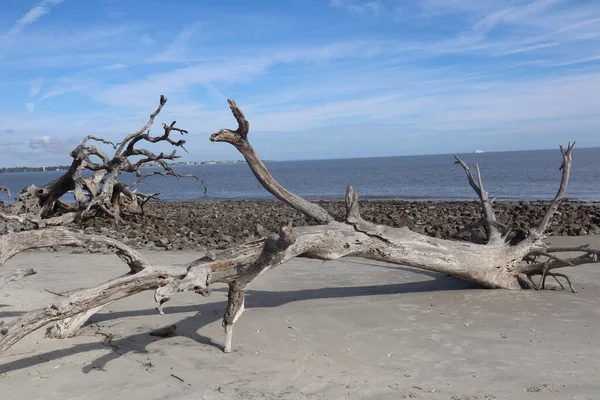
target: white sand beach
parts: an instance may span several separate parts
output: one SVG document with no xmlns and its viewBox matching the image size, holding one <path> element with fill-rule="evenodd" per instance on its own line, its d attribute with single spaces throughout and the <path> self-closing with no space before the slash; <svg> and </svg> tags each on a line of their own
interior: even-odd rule
<svg viewBox="0 0 600 400">
<path fill-rule="evenodd" d="M 175 297 L 165 306 L 165 315 L 157 315 L 151 291 L 113 303 L 92 318 L 77 338 L 61 340 L 44 338 L 45 327 L 21 341 L 0 358 L 0 399 L 339 399 L 600 399 L 600 270 L 597 264 L 567 270 L 578 292 L 562 291 L 519 291 L 485 290 L 450 277 L 356 258 L 328 262 L 297 259 L 256 279 L 250 286 L 246 302 L 247 309 L 235 327 L 233 354 L 223 354 L 221 320 L 226 302 L 225 287 L 217 287 L 209 298 L 186 292 Z M 4 265 L 5 271 L 26 266 L 35 268 L 38 274 L 6 286 L 0 294 L 0 319 L 7 321 L 21 313 L 50 303 L 58 297 L 51 293 L 91 286 L 128 271 L 115 255 L 71 254 L 71 250 L 56 252 L 25 252 Z M 181 263 L 200 257 L 198 252 L 142 252 L 154 263 Z M 550 238 L 554 244 L 600 244 L 600 236 Z M 169 338 L 150 337 L 149 331 L 177 323 L 177 335 Z"/>
</svg>

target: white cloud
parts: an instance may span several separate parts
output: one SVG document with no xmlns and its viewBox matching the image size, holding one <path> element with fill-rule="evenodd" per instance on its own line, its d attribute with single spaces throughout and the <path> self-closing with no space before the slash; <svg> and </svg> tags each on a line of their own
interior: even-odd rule
<svg viewBox="0 0 600 400">
<path fill-rule="evenodd" d="M 569 53 L 573 55 L 585 51 L 588 46 L 597 48 L 600 35 L 600 5 L 595 2 L 576 4 L 570 3 L 566 0 L 507 0 L 503 1 L 487 0 L 474 1 L 466 0 L 422 0 L 418 3 L 423 11 L 422 17 L 426 21 L 439 21 L 445 24 L 449 21 L 466 25 L 470 29 L 456 30 L 452 38 L 423 44 L 424 51 L 433 51 L 439 53 L 479 54 L 486 56 L 498 56 L 547 54 L 557 58 Z M 578 58 L 584 58 L 584 54 L 580 54 Z"/>
<path fill-rule="evenodd" d="M 63 154 L 69 154 L 79 143 L 78 141 L 71 138 L 58 137 L 54 136 L 45 135 L 38 137 L 34 137 L 30 140 L 29 145 L 30 148 L 36 150 L 41 150 L 52 153 Z"/>
<path fill-rule="evenodd" d="M 35 107 L 35 104 L 30 102 L 29 102 L 25 104 L 26 109 L 28 114 L 30 114 L 34 111 Z"/>
<path fill-rule="evenodd" d="M 18 126 L 20 135 L 36 137 L 32 147 L 59 146 L 60 140 L 48 135 L 54 126 L 61 126 L 61 135 L 80 135 L 93 132 L 118 140 L 124 133 L 140 128 L 162 93 L 170 99 L 159 122 L 177 119 L 183 128 L 205 133 L 233 123 L 224 97 L 234 97 L 246 113 L 254 131 L 325 131 L 330 127 L 378 124 L 379 128 L 441 137 L 458 132 L 504 133 L 585 132 L 600 122 L 599 114 L 600 70 L 600 4 L 589 2 L 571 8 L 558 1 L 505 0 L 422 0 L 422 12 L 414 12 L 400 35 L 390 23 L 390 2 L 335 0 L 329 4 L 336 8 L 336 23 L 329 27 L 296 20 L 300 29 L 288 37 L 264 23 L 264 40 L 239 36 L 247 27 L 243 24 L 232 24 L 226 35 L 215 35 L 210 23 L 218 25 L 219 21 L 202 20 L 199 26 L 206 28 L 207 35 L 192 26 L 174 34 L 174 38 L 130 25 L 105 30 L 96 27 L 74 32 L 57 30 L 56 26 L 37 34 L 33 29 L 24 31 L 13 42 L 0 40 L 0 49 L 5 55 L 0 68 L 17 69 L 24 79 L 13 86 L 30 91 L 27 119 L 18 114 L 1 116 L 0 129 Z M 367 16 L 378 12 L 377 28 L 365 34 L 358 27 L 375 25 Z M 62 95 L 53 109 L 41 107 L 39 101 Z M 80 114 L 71 113 L 73 101 L 85 108 Z M 303 28 L 313 33 L 298 38 Z M 181 21 L 187 27 L 195 15 Z M 151 47 L 166 42 L 158 51 Z M 336 41 L 342 33 L 348 40 Z M 348 131 L 341 129 L 336 135 L 342 136 Z M 195 137 L 190 142 L 205 144 Z"/>
<path fill-rule="evenodd" d="M 354 13 L 361 14 L 369 12 L 376 15 L 382 11 L 382 4 L 378 1 L 363 1 L 341 0 L 330 0 L 330 6 L 338 8 L 344 9 L 349 12 Z"/>
<path fill-rule="evenodd" d="M 8 34 L 9 36 L 18 34 L 27 26 L 34 23 L 38 20 L 44 15 L 49 13 L 52 7 L 57 5 L 63 2 L 65 0 L 44 0 L 38 5 L 32 8 L 20 18 L 16 22 L 14 26 L 9 30 Z"/>
<path fill-rule="evenodd" d="M 482 31 L 486 32 L 492 30 L 497 25 L 501 23 L 519 23 L 524 22 L 523 20 L 539 14 L 560 3 L 566 0 L 538 0 L 532 2 L 519 5 L 514 5 L 491 13 L 486 16 L 475 24 L 473 28 L 477 31 Z"/>
<path fill-rule="evenodd" d="M 556 63 L 551 64 L 551 66 L 566 66 L 584 63 L 587 63 L 595 61 L 600 60 L 600 55 L 595 55 L 597 56 L 588 57 L 580 59 L 572 60 Z"/>
<path fill-rule="evenodd" d="M 194 86 L 220 82 L 241 82 L 260 73 L 271 64 L 270 60 L 256 58 L 258 59 L 243 59 L 227 62 L 207 63 L 185 68 L 181 68 L 165 73 L 151 75 L 142 80 L 118 85 L 112 85 L 91 95 L 96 101 L 114 106 L 145 107 L 150 107 L 161 93 L 169 97 L 170 96 L 187 92 Z"/>
<path fill-rule="evenodd" d="M 162 52 L 149 58 L 146 62 L 153 63 L 177 63 L 188 59 L 190 54 L 189 47 L 189 43 L 193 36 L 198 30 L 198 24 L 192 24 L 184 29 L 166 49 Z"/>
<path fill-rule="evenodd" d="M 100 70 L 117 70 L 126 69 L 130 67 L 129 65 L 125 64 L 116 63 L 114 64 L 109 65 L 102 67 L 97 68 Z"/>
<path fill-rule="evenodd" d="M 41 90 L 44 81 L 42 78 L 38 78 L 33 80 L 29 82 L 30 89 L 29 90 L 29 95 L 32 96 L 36 96 Z"/>
<path fill-rule="evenodd" d="M 196 86 L 201 85 L 207 87 L 213 94 L 217 88 L 213 84 L 236 84 L 246 83 L 266 72 L 269 68 L 277 64 L 314 63 L 346 58 L 362 58 L 374 56 L 384 51 L 384 45 L 377 41 L 361 41 L 359 42 L 343 42 L 320 46 L 311 46 L 280 50 L 262 51 L 265 55 L 257 55 L 253 57 L 223 57 L 221 61 L 211 61 L 199 62 L 195 65 L 183 68 L 178 68 L 169 72 L 147 76 L 143 79 L 129 83 L 112 85 L 90 94 L 96 101 L 114 106 L 137 106 L 146 108 L 153 104 L 154 99 L 160 94 L 170 95 L 187 93 Z M 394 46 L 386 46 L 385 51 L 395 51 Z"/>
</svg>

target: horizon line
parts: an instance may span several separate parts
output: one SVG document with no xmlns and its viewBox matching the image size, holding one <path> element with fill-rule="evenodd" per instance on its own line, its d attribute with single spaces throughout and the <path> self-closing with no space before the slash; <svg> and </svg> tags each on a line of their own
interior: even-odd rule
<svg viewBox="0 0 600 400">
<path fill-rule="evenodd" d="M 496 150 L 490 151 L 484 150 L 483 153 L 465 152 L 439 153 L 431 153 L 411 154 L 397 155 L 375 156 L 342 157 L 326 158 L 310 158 L 288 159 L 275 159 L 271 158 L 261 161 L 266 162 L 284 162 L 307 161 L 345 160 L 358 159 L 373 159 L 384 158 L 407 157 L 440 156 L 448 155 L 449 156 L 474 154 L 503 153 L 538 151 L 543 151 L 560 150 L 559 145 L 555 148 L 526 149 L 518 150 Z M 248 163 L 244 160 L 224 160 L 206 160 L 174 161 L 177 163 L 199 163 L 211 161 L 212 162 L 236 161 L 238 162 L 231 162 L 228 164 L 237 164 Z M 9 168 L 35 168 L 52 167 L 47 165 L 35 166 L 0 166 L 0 169 Z M 575 149 L 600 149 L 600 146 L 579 146 Z M 59 166 L 68 166 L 71 164 L 55 164 L 54 167 Z M 207 165 L 217 165 L 215 164 L 204 164 Z"/>
</svg>

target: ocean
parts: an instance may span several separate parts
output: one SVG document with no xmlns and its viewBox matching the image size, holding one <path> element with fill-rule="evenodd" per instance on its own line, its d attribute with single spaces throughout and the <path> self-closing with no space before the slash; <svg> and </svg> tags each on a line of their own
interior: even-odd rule
<svg viewBox="0 0 600 400">
<path fill-rule="evenodd" d="M 286 188 L 308 199 L 344 199 L 346 185 L 352 184 L 362 199 L 393 199 L 423 201 L 427 200 L 442 201 L 475 200 L 476 196 L 471 188 L 461 167 L 455 164 L 453 155 L 426 155 L 392 157 L 294 161 L 273 161 L 265 163 L 273 176 Z M 561 175 L 560 167 L 562 160 L 559 148 L 551 150 L 457 154 L 471 166 L 478 162 L 482 172 L 484 187 L 491 197 L 500 201 L 545 200 L 553 198 L 559 186 Z M 175 168 L 181 174 L 195 173 L 202 178 L 207 188 L 206 195 L 202 185 L 192 179 L 154 176 L 137 186 L 138 190 L 145 193 L 160 193 L 159 199 L 170 201 L 215 201 L 227 199 L 275 199 L 256 181 L 247 164 L 233 164 L 185 166 Z M 574 162 L 566 199 L 582 201 L 600 201 L 600 148 L 577 148 L 573 150 Z M 43 185 L 62 174 L 56 171 L 0 174 L 0 186 L 5 185 L 15 194 L 28 184 Z M 123 176 L 124 181 L 131 182 L 135 177 Z M 0 194 L 4 200 L 10 202 L 4 194 Z"/>
</svg>

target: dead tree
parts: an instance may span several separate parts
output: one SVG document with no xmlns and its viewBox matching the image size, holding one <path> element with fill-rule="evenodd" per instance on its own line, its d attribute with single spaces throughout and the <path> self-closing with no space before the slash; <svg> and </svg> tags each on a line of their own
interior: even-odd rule
<svg viewBox="0 0 600 400">
<path fill-rule="evenodd" d="M 29 333 L 51 322 L 88 314 L 109 303 L 145 290 L 155 290 L 155 300 L 161 313 L 165 303 L 178 292 L 193 291 L 204 296 L 209 295 L 211 284 L 224 283 L 229 285 L 228 303 L 223 320 L 225 335 L 224 352 L 231 352 L 232 346 L 233 326 L 244 311 L 244 299 L 248 284 L 259 275 L 296 257 L 301 257 L 331 260 L 347 256 L 355 256 L 447 274 L 492 289 L 544 289 L 547 278 L 564 279 L 573 291 L 569 278 L 557 269 L 595 263 L 600 250 L 584 247 L 551 247 L 544 243 L 545 232 L 566 191 L 571 168 L 573 144 L 562 150 L 562 179 L 557 193 L 540 223 L 530 228 L 525 234 L 515 235 L 509 225 L 501 223 L 496 217 L 487 192 L 483 186 L 480 170 L 476 165 L 476 177 L 461 159 L 456 160 L 464 169 L 470 184 L 479 198 L 483 210 L 481 224 L 488 234 L 484 244 L 435 238 L 415 233 L 406 227 L 396 228 L 374 224 L 363 219 L 360 213 L 357 193 L 349 185 L 346 194 L 346 214 L 342 216 L 333 215 L 321 207 L 302 198 L 282 187 L 270 174 L 248 141 L 249 123 L 235 103 L 230 100 L 229 104 L 238 124 L 237 130 L 223 129 L 211 135 L 211 141 L 229 143 L 236 147 L 245 158 L 255 176 L 265 188 L 276 197 L 321 224 L 294 228 L 289 224 L 283 226 L 278 234 L 273 234 L 263 239 L 211 254 L 187 264 L 170 266 L 153 266 L 130 249 L 116 246 L 122 259 L 132 267 L 130 273 L 92 288 L 77 291 L 46 307 L 27 313 L 0 327 L 0 354 Z M 90 237 L 60 228 L 47 228 L 48 236 L 63 236 L 65 244 L 78 245 Z M 579 253 L 571 258 L 558 258 L 556 253 Z M 29 237 L 29 245 L 38 243 Z M 28 245 L 21 243 L 18 252 Z"/>
<path fill-rule="evenodd" d="M 121 143 L 115 143 L 91 135 L 87 136 L 70 154 L 73 160 L 68 170 L 60 177 L 38 188 L 34 184 L 24 188 L 15 198 L 13 203 L 0 209 L 0 218 L 15 220 L 22 223 L 31 222 L 38 227 L 64 225 L 80 219 L 104 214 L 119 222 L 125 213 L 138 214 L 143 212 L 143 207 L 147 201 L 156 195 L 139 193 L 131 188 L 150 176 L 157 175 L 180 177 L 192 177 L 203 182 L 194 175 L 180 175 L 167 162 L 181 157 L 176 154 L 176 149 L 168 154 L 162 153 L 156 154 L 148 149 L 137 147 L 142 144 L 166 143 L 174 147 L 184 149 L 186 141 L 182 139 L 176 141 L 171 138 L 171 133 L 188 134 L 186 130 L 175 127 L 175 120 L 169 125 L 163 123 L 163 135 L 151 136 L 149 130 L 168 99 L 161 95 L 158 107 L 151 115 L 147 123 L 138 131 L 125 137 Z M 128 185 L 118 179 L 124 173 L 134 173 L 138 179 Z M 162 167 L 162 171 L 143 174 L 141 168 L 151 163 Z M 112 156 L 106 151 L 89 143 L 95 142 L 110 146 L 114 152 Z M 73 193 L 74 203 L 61 200 L 66 193 Z M 92 175 L 84 175 L 87 170 Z"/>
</svg>

